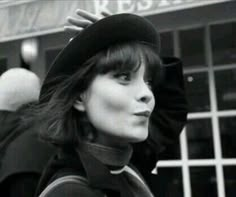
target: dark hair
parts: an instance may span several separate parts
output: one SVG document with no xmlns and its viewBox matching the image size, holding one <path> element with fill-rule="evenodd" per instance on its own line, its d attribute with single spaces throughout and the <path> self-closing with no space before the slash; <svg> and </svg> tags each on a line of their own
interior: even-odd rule
<svg viewBox="0 0 236 197">
<path fill-rule="evenodd" d="M 144 43 L 134 42 L 127 42 L 114 45 L 98 53 L 94 56 L 86 61 L 83 65 L 78 65 L 78 69 L 77 72 L 70 76 L 61 76 L 57 78 L 62 81 L 53 86 L 51 90 L 53 93 L 48 103 L 40 103 L 38 110 L 38 117 L 41 124 L 40 136 L 45 140 L 51 143 L 61 146 L 73 146 L 79 142 L 79 139 L 83 139 L 83 137 L 89 137 L 96 134 L 95 129 L 92 127 L 84 113 L 74 109 L 73 104 L 79 97 L 89 86 L 95 77 L 100 74 L 105 74 L 111 71 L 117 71 L 121 72 L 126 71 L 132 71 L 142 64 L 141 63 L 143 60 L 147 68 L 148 73 L 155 82 L 152 86 L 156 86 L 161 80 L 163 74 L 163 70 L 161 65 L 161 61 L 157 52 L 154 48 Z"/>
</svg>

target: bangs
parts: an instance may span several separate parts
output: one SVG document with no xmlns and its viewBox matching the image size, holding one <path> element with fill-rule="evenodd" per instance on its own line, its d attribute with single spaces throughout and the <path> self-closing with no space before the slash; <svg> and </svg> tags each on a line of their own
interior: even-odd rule
<svg viewBox="0 0 236 197">
<path fill-rule="evenodd" d="M 97 55 L 97 60 L 96 69 L 99 74 L 105 74 L 109 72 L 117 72 L 119 73 L 136 71 L 140 67 L 143 62 L 146 67 L 146 74 L 145 72 L 146 77 L 151 79 L 155 84 L 160 82 L 162 78 L 163 71 L 160 58 L 156 49 L 144 43 L 132 42 L 128 42 L 130 43 L 125 43 L 113 46 L 108 49 L 101 52 Z"/>
</svg>

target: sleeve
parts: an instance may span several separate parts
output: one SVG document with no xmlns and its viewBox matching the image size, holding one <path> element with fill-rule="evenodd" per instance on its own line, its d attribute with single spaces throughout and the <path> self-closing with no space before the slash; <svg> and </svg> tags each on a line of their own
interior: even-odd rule
<svg viewBox="0 0 236 197">
<path fill-rule="evenodd" d="M 165 75 L 163 83 L 157 88 L 154 92 L 156 103 L 154 110 L 151 117 L 149 132 L 149 137 L 145 142 L 134 144 L 134 151 L 132 161 L 134 164 L 142 173 L 149 172 L 154 168 L 158 159 L 159 154 L 164 151 L 167 146 L 173 144 L 178 138 L 183 128 L 186 123 L 187 117 L 187 103 L 184 84 L 182 65 L 181 61 L 176 58 L 162 58 L 165 71 Z"/>
<path fill-rule="evenodd" d="M 45 197 L 103 197 L 105 196 L 103 192 L 102 194 L 102 191 L 96 190 L 92 188 L 88 185 L 75 183 L 71 182 L 67 182 L 57 186 L 46 195 Z"/>
</svg>

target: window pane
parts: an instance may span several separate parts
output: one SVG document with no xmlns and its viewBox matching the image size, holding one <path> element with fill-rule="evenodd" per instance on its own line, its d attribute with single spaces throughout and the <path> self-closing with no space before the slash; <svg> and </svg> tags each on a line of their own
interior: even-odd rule
<svg viewBox="0 0 236 197">
<path fill-rule="evenodd" d="M 0 61 L 0 75 L 7 70 L 7 59 L 5 58 L 1 58 Z"/>
<path fill-rule="evenodd" d="M 217 94 L 218 109 L 221 110 L 232 109 L 236 109 L 236 69 L 232 69 L 228 70 L 220 71 L 215 71 L 216 88 Z"/>
<path fill-rule="evenodd" d="M 213 54 L 213 61 L 214 65 L 236 63 L 236 22 L 232 22 L 234 23 L 230 23 L 214 25 L 211 28 L 211 39 Z"/>
<path fill-rule="evenodd" d="M 225 185 L 226 197 L 235 197 L 236 195 L 236 166 L 228 166 L 224 167 L 224 173 Z"/>
<path fill-rule="evenodd" d="M 180 159 L 180 146 L 179 139 L 175 144 L 171 145 L 169 145 L 165 151 L 160 154 L 159 159 L 162 160 L 173 160 Z"/>
<path fill-rule="evenodd" d="M 151 188 L 155 196 L 166 197 L 182 197 L 184 196 L 183 192 L 182 179 L 182 173 L 181 168 L 158 168 L 158 175 L 152 175 L 150 179 L 150 182 Z"/>
<path fill-rule="evenodd" d="M 190 170 L 190 176 L 192 193 L 192 197 L 217 197 L 217 196 L 216 175 L 214 167 L 191 167 Z"/>
<path fill-rule="evenodd" d="M 161 55 L 164 56 L 172 56 L 174 55 L 173 42 L 173 33 L 171 32 L 165 32 L 160 34 L 161 44 Z"/>
<path fill-rule="evenodd" d="M 185 67 L 201 67 L 206 65 L 205 61 L 204 38 L 204 29 L 202 28 L 197 28 L 199 29 L 184 30 L 180 31 L 180 40 L 181 54 L 181 58 Z"/>
<path fill-rule="evenodd" d="M 185 75 L 185 81 L 187 97 L 188 100 L 189 112 L 195 112 L 210 111 L 209 91 L 208 84 L 208 77 L 207 73 L 203 72 L 202 73 L 198 73 L 188 74 Z"/>
<path fill-rule="evenodd" d="M 227 117 L 225 118 L 220 118 L 220 130 L 222 147 L 222 151 L 223 157 L 228 158 L 236 157 L 236 117 Z"/>
<path fill-rule="evenodd" d="M 212 135 L 212 129 L 211 120 L 209 119 L 200 119 L 198 120 L 189 120 L 186 129 L 187 138 L 188 142 L 188 155 L 190 159 L 209 158 L 213 158 L 214 156 L 213 140 Z"/>
</svg>

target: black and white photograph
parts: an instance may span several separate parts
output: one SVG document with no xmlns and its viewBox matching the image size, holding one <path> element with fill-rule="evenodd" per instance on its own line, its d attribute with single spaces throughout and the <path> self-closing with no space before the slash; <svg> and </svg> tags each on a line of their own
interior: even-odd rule
<svg viewBox="0 0 236 197">
<path fill-rule="evenodd" d="M 236 0 L 0 0 L 0 197 L 236 197 Z"/>
</svg>

